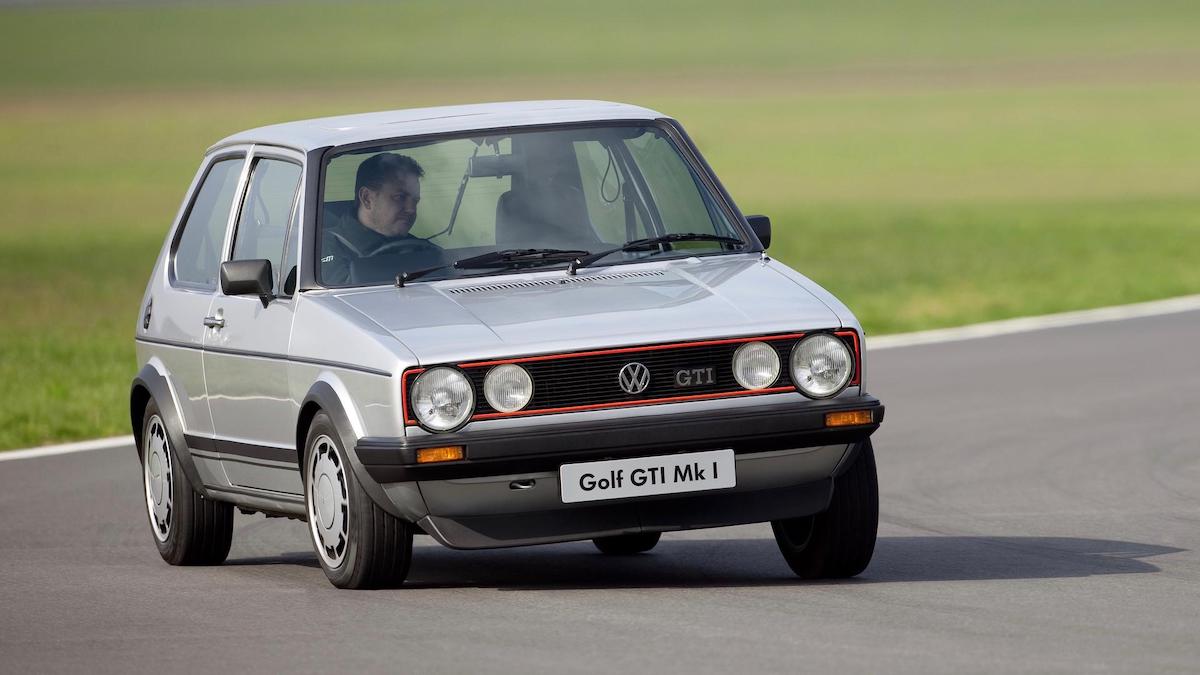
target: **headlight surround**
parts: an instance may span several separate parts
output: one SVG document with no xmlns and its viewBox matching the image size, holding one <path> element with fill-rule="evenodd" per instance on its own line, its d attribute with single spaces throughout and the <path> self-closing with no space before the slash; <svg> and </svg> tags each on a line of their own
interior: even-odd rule
<svg viewBox="0 0 1200 675">
<path fill-rule="evenodd" d="M 516 364 L 504 364 L 491 368 L 485 376 L 484 385 L 484 393 L 487 403 L 497 412 L 508 413 L 517 411 L 525 407 L 531 399 L 533 394 L 533 381 L 527 370 Z"/>
<path fill-rule="evenodd" d="M 420 374 L 413 383 L 410 401 L 414 414 L 422 426 L 434 431 L 448 431 L 456 429 L 466 423 L 474 412 L 475 398 L 473 386 L 467 376 L 457 369 L 443 366 L 432 368 Z"/>
<path fill-rule="evenodd" d="M 777 382 L 780 372 L 780 360 L 778 354 L 774 348 L 763 342 L 756 341 L 742 344 L 734 353 L 732 366 L 735 379 L 744 389 L 755 390 L 764 389 Z"/>
<path fill-rule="evenodd" d="M 828 398 L 840 392 L 850 380 L 853 372 L 853 356 L 843 341 L 829 334 L 816 334 L 805 338 L 794 346 L 790 360 L 792 380 L 802 393 L 812 398 Z"/>
</svg>

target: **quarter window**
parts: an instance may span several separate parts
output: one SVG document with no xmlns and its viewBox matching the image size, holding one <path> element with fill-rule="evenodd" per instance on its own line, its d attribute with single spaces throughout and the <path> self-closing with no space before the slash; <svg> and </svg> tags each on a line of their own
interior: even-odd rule
<svg viewBox="0 0 1200 675">
<path fill-rule="evenodd" d="M 231 260 L 264 259 L 270 260 L 275 278 L 275 286 L 279 285 L 278 276 L 284 265 L 284 245 L 302 167 L 289 161 L 261 158 L 255 162 L 239 217 Z"/>
<path fill-rule="evenodd" d="M 174 257 L 174 279 L 185 284 L 216 288 L 225 233 L 243 160 L 238 157 L 219 160 L 211 165 L 186 217 Z"/>
</svg>

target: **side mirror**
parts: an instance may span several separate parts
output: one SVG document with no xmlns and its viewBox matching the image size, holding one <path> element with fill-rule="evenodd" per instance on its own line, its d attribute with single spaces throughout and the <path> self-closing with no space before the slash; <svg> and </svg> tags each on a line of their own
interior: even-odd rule
<svg viewBox="0 0 1200 675">
<path fill-rule="evenodd" d="M 230 296 L 249 295 L 257 295 L 265 308 L 274 297 L 272 291 L 273 275 L 271 261 L 264 259 L 231 261 L 222 263 L 220 271 L 221 288 L 223 293 Z"/>
<path fill-rule="evenodd" d="M 771 225 L 769 217 L 765 215 L 749 215 L 746 219 L 752 230 L 762 244 L 764 249 L 769 248 L 771 240 Z"/>
</svg>

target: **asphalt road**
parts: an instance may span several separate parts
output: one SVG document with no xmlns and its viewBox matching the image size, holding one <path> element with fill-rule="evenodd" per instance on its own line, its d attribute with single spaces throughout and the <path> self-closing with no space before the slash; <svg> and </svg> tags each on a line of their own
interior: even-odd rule
<svg viewBox="0 0 1200 675">
<path fill-rule="evenodd" d="M 133 448 L 0 463 L 0 670 L 5 672 L 320 671 L 468 672 L 473 671 L 852 672 L 1079 671 L 1200 672 L 1200 339 L 1200 311 L 1184 314 L 870 353 L 866 382 L 889 406 L 885 427 L 875 436 L 882 495 L 882 523 L 875 558 L 861 578 L 839 583 L 803 583 L 790 575 L 765 524 L 668 535 L 653 553 L 626 559 L 603 558 L 586 543 L 483 552 L 455 552 L 419 537 L 409 586 L 395 591 L 339 592 L 325 582 L 301 523 L 239 515 L 230 563 L 216 568 L 170 568 L 160 560 L 149 538 Z"/>
</svg>

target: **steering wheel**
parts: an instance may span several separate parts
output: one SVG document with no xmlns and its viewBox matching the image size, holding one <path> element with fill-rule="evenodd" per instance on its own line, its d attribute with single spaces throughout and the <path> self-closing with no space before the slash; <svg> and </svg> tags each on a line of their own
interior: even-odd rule
<svg viewBox="0 0 1200 675">
<path fill-rule="evenodd" d="M 421 252 L 421 248 L 427 251 L 431 250 L 442 251 L 441 247 L 433 243 L 427 239 L 415 238 L 401 238 L 386 243 L 362 257 L 369 258 L 384 255 L 406 252 L 405 249 L 415 249 L 407 252 Z"/>
</svg>

